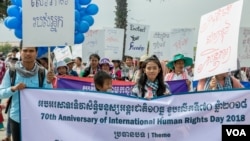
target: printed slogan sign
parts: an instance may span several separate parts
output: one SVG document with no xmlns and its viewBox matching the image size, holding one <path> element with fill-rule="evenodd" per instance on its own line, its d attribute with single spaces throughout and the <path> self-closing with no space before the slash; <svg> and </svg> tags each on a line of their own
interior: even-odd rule
<svg viewBox="0 0 250 141">
<path fill-rule="evenodd" d="M 250 62 L 249 64 L 250 60 L 250 27 L 241 27 L 240 29 L 239 40 L 238 57 L 238 58 L 240 62 L 240 67 L 250 67 Z"/>
<path fill-rule="evenodd" d="M 152 55 L 156 55 L 160 60 L 164 60 L 168 59 L 169 60 L 171 59 L 170 56 L 171 55 L 169 50 L 170 40 L 170 33 L 168 32 L 151 32 L 150 42 L 149 53 L 150 57 Z"/>
<path fill-rule="evenodd" d="M 74 41 L 74 29 L 75 25 L 74 12 L 75 3 L 71 1 L 67 0 L 35 1 L 36 0 L 22 0 L 23 12 L 22 22 L 23 30 L 23 46 L 27 47 L 40 46 L 58 46 L 73 45 Z"/>
<path fill-rule="evenodd" d="M 105 32 L 105 53 L 104 57 L 107 57 L 112 60 L 122 60 L 123 45 L 124 35 L 124 29 L 114 28 L 104 28 Z"/>
<path fill-rule="evenodd" d="M 104 45 L 105 41 L 104 40 L 105 32 L 106 31 L 102 30 L 96 29 L 98 30 L 90 30 L 86 33 L 85 34 L 85 40 L 82 45 L 82 50 L 83 58 L 81 58 L 85 61 L 89 61 L 89 56 L 92 54 L 98 54 L 101 58 L 104 57 Z"/>
<path fill-rule="evenodd" d="M 194 53 L 193 48 L 195 45 L 195 40 L 194 38 L 195 30 L 191 28 L 175 28 L 177 29 L 172 29 L 170 37 L 170 43 L 169 47 L 170 55 L 171 58 L 170 59 L 175 55 L 180 53 L 187 57 L 193 58 L 194 57 Z"/>
<path fill-rule="evenodd" d="M 215 75 L 226 72 L 232 71 L 237 69 L 237 65 L 238 39 L 240 23 L 243 1 L 241 0 L 236 2 L 209 13 L 201 17 L 201 21 L 200 26 L 198 40 L 195 63 L 194 76 L 194 80 L 199 80 L 199 79 Z"/>
<path fill-rule="evenodd" d="M 149 27 L 148 25 L 144 25 L 128 23 L 127 27 L 126 36 L 126 42 L 125 51 L 125 55 L 128 55 L 134 57 L 141 57 L 141 56 L 146 54 L 147 53 L 148 39 Z"/>
<path fill-rule="evenodd" d="M 22 141 L 82 141 L 83 139 L 89 141 L 110 141 L 115 140 L 122 141 L 127 140 L 146 141 L 161 141 L 165 140 L 174 141 L 218 141 L 222 139 L 222 134 L 221 130 L 223 125 L 242 125 L 250 123 L 250 110 L 249 106 L 250 90 L 220 91 L 198 93 L 179 95 L 173 95 L 150 100 L 141 99 L 113 94 L 93 92 L 40 89 L 25 89 L 20 92 L 21 118 Z"/>
</svg>

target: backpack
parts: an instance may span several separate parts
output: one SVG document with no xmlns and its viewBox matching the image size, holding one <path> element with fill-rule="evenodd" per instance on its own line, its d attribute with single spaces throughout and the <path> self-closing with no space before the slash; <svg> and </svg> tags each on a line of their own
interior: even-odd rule
<svg viewBox="0 0 250 141">
<path fill-rule="evenodd" d="M 39 66 L 38 74 L 39 86 L 41 89 L 43 86 L 43 84 L 45 76 L 45 70 L 44 68 Z M 16 75 L 16 71 L 15 67 L 10 67 L 9 70 L 9 74 L 10 78 L 11 86 L 14 86 L 15 85 Z M 9 109 L 11 103 L 12 97 L 12 95 L 8 100 L 7 107 L 6 105 L 5 113 L 7 113 Z"/>
</svg>

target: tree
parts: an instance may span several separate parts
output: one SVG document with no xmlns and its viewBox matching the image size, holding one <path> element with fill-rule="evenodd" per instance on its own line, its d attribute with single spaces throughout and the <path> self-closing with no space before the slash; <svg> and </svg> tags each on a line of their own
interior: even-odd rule
<svg viewBox="0 0 250 141">
<path fill-rule="evenodd" d="M 0 0 L 0 22 L 4 20 L 5 17 L 7 17 L 7 9 L 10 4 L 11 4 L 10 0 Z"/>
<path fill-rule="evenodd" d="M 12 48 L 11 44 L 7 43 L 6 43 L 2 45 L 0 45 L 0 52 L 2 52 L 2 54 L 6 54 L 5 55 L 10 52 Z"/>
<path fill-rule="evenodd" d="M 127 5 L 127 0 L 116 0 L 116 4 L 117 4 L 115 8 L 116 8 L 115 14 L 116 14 L 115 20 L 115 24 L 116 28 L 119 28 L 124 29 L 125 32 L 124 33 L 123 48 L 123 55 L 124 57 L 125 49 L 125 45 L 126 35 L 127 19 L 128 10 L 127 9 L 128 3 Z"/>
</svg>

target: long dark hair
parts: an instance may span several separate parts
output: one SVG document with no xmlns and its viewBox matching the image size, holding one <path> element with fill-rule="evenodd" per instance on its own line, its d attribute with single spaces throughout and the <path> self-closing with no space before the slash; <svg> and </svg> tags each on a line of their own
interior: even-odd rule
<svg viewBox="0 0 250 141">
<path fill-rule="evenodd" d="M 159 96 L 163 95 L 166 90 L 166 86 L 163 78 L 163 72 L 161 64 L 157 56 L 153 55 L 152 56 L 148 58 L 142 63 L 142 67 L 140 68 L 141 74 L 141 75 L 138 81 L 138 86 L 139 90 L 142 94 L 142 97 L 144 97 L 147 90 L 146 91 L 145 86 L 147 81 L 147 77 L 144 71 L 144 70 L 146 67 L 146 66 L 149 62 L 153 62 L 157 64 L 160 70 L 160 71 L 157 76 L 156 79 L 159 83 L 158 84 L 159 86 L 157 92 L 156 91 L 157 96 Z"/>
</svg>

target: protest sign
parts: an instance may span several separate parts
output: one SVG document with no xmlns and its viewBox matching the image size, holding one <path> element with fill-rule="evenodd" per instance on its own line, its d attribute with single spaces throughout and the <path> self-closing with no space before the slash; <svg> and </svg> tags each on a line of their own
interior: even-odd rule
<svg viewBox="0 0 250 141">
<path fill-rule="evenodd" d="M 243 3 L 243 0 L 240 0 L 236 2 L 228 5 L 202 16 L 201 18 L 196 55 L 194 73 L 194 80 L 197 80 L 215 75 L 231 71 L 238 69 L 237 68 L 238 37 Z"/>
<path fill-rule="evenodd" d="M 128 55 L 134 57 L 141 57 L 141 56 L 146 54 L 147 52 L 148 42 L 149 26 L 147 25 L 142 25 L 138 24 L 128 23 L 127 26 L 126 32 L 126 36 L 125 55 Z"/>
<path fill-rule="evenodd" d="M 170 33 L 168 32 L 151 32 L 150 40 L 149 53 L 148 53 L 151 57 L 151 55 L 155 55 L 161 60 L 169 60 L 171 59 L 170 48 L 169 50 L 170 42 Z"/>
<path fill-rule="evenodd" d="M 240 63 L 240 67 L 250 67 L 250 62 L 249 64 L 250 60 L 250 27 L 241 27 L 240 30 L 239 39 L 238 54 L 238 58 Z"/>
<path fill-rule="evenodd" d="M 75 13 L 74 15 L 75 7 L 75 3 L 67 1 L 50 1 L 52 2 L 44 1 L 39 1 L 22 0 L 22 14 L 23 12 L 22 18 L 22 22 L 23 29 L 22 27 L 23 35 L 23 47 L 50 46 L 58 46 L 73 45 L 74 41 Z"/>
</svg>

